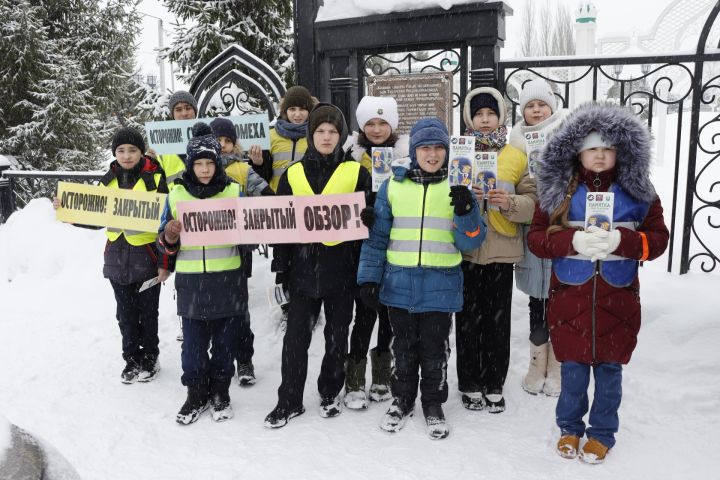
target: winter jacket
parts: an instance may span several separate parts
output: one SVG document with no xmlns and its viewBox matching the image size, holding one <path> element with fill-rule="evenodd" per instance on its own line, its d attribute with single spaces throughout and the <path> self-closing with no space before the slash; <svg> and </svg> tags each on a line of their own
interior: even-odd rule
<svg viewBox="0 0 720 480">
<path fill-rule="evenodd" d="M 403 183 L 413 181 L 407 177 L 408 168 L 397 165 L 392 168 L 394 176 L 383 183 L 379 191 L 374 205 L 375 211 L 375 220 L 368 239 L 363 243 L 357 279 L 358 284 L 375 283 L 380 285 L 380 301 L 385 305 L 405 309 L 412 313 L 431 312 L 456 312 L 462 310 L 463 298 L 463 277 L 460 263 L 450 267 L 428 267 L 424 266 L 408 267 L 391 264 L 386 257 L 393 223 L 393 207 L 388 198 L 388 190 L 391 182 Z M 450 190 L 446 177 L 438 184 L 448 192 L 446 207 L 453 216 L 453 234 L 455 247 L 459 250 L 471 250 L 480 246 L 488 232 L 485 223 L 480 215 L 476 201 L 472 210 L 465 215 L 459 216 L 453 213 L 449 195 Z M 406 201 L 424 205 L 423 198 L 402 198 Z M 427 195 L 427 185 L 422 195 Z M 427 206 L 422 216 L 428 212 Z"/>
<path fill-rule="evenodd" d="M 578 172 L 579 180 L 590 191 L 607 191 L 611 188 L 620 188 L 636 202 L 648 206 L 646 216 L 634 230 L 619 226 L 620 242 L 613 255 L 637 261 L 654 259 L 661 255 L 667 246 L 669 233 L 664 223 L 662 206 L 649 179 L 650 137 L 646 127 L 626 108 L 589 104 L 577 109 L 551 139 L 541 157 L 541 165 L 538 173 L 539 201 L 528 237 L 529 248 L 539 257 L 554 259 L 576 255 L 572 245 L 575 229 L 566 229 L 547 235 L 549 216 L 562 202 L 572 175 Z M 639 280 L 636 274 L 626 287 L 613 287 L 601 274 L 595 273 L 590 279 L 579 285 L 571 285 L 561 282 L 554 271 L 551 278 L 547 317 L 555 355 L 561 361 L 572 361 L 595 364 L 605 362 L 628 363 L 635 347 L 640 326 Z M 616 146 L 617 162 L 614 169 L 597 174 L 579 167 L 578 152 L 583 140 L 592 129 L 598 131 L 605 140 Z M 602 271 L 604 261 L 599 261 L 594 272 Z M 599 179 L 600 187 L 593 186 Z"/>
<path fill-rule="evenodd" d="M 175 287 L 177 291 L 177 312 L 179 316 L 195 319 L 210 320 L 242 315 L 245 310 L 247 299 L 243 294 L 244 289 L 242 288 L 245 272 L 241 264 L 238 268 L 226 271 L 197 273 L 185 273 L 177 272 L 175 276 Z M 164 232 L 167 222 L 173 219 L 170 197 L 168 197 L 162 217 L 157 244 L 157 248 L 161 253 L 175 257 L 180 247 L 180 243 L 171 246 L 164 240 Z M 226 190 L 233 186 L 227 185 Z M 243 197 L 243 191 L 238 194 Z"/>
<path fill-rule="evenodd" d="M 127 241 L 125 231 L 116 237 L 117 233 L 111 235 L 115 240 L 108 239 L 105 246 L 103 273 L 104 277 L 123 285 L 145 281 L 156 276 L 159 268 L 171 269 L 171 259 L 166 255 L 159 256 L 155 244 L 155 238 L 143 244 L 133 245 Z M 101 180 L 101 184 L 109 188 L 132 189 L 140 182 L 144 182 L 142 190 L 163 193 L 168 193 L 164 173 L 158 164 L 149 157 L 143 157 L 136 167 L 131 170 L 123 170 L 116 160 L 112 162 L 108 171 Z"/>
<path fill-rule="evenodd" d="M 294 291 L 313 298 L 321 298 L 329 294 L 344 291 L 354 296 L 358 288 L 355 282 L 361 241 L 347 241 L 333 246 L 328 246 L 321 243 L 295 244 L 276 244 L 273 249 L 272 271 L 281 273 L 286 276 L 291 298 Z M 321 192 L 341 162 L 352 161 L 346 159 L 342 148 L 348 134 L 344 128 L 334 153 L 324 157 L 312 146 L 312 138 L 308 137 L 308 148 L 301 160 L 290 164 L 302 163 L 307 180 L 314 192 Z M 354 191 L 366 193 L 366 201 L 371 189 L 371 178 L 367 170 L 360 168 L 356 185 Z M 293 195 L 292 189 L 288 180 L 286 168 L 278 184 L 277 195 Z"/>
<path fill-rule="evenodd" d="M 268 189 L 268 184 L 255 170 L 251 168 L 249 163 L 236 156 L 222 155 L 223 162 L 227 162 L 225 168 L 227 175 L 241 186 L 241 190 L 248 196 L 261 196 L 267 187 Z"/>
<path fill-rule="evenodd" d="M 295 140 L 283 136 L 279 134 L 276 128 L 270 129 L 270 142 L 271 146 L 270 151 L 263 151 L 263 164 L 259 167 L 255 167 L 256 170 L 260 170 L 260 174 L 269 184 L 274 191 L 277 191 L 279 182 L 282 175 L 289 165 L 300 160 L 307 150 L 308 146 L 306 137 Z"/>
<path fill-rule="evenodd" d="M 531 297 L 547 299 L 551 272 L 551 262 L 547 259 L 540 259 L 529 250 L 527 243 L 527 235 L 529 231 L 529 225 L 523 225 L 524 248 L 523 259 L 515 265 L 515 278 L 517 288 Z M 528 126 L 523 118 L 511 130 L 508 142 L 515 147 L 527 154 L 527 147 L 525 134 L 539 132 L 545 134 L 548 140 L 567 115 L 568 111 L 563 109 L 555 112 L 548 118 L 539 124 L 532 126 Z"/>
</svg>

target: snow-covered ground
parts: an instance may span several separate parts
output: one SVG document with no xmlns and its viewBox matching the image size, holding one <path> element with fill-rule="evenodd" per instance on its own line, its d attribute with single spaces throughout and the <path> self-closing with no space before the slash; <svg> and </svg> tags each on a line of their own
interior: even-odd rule
<svg viewBox="0 0 720 480">
<path fill-rule="evenodd" d="M 377 427 L 388 404 L 372 404 L 366 412 L 347 411 L 333 420 L 319 417 L 316 383 L 323 347 L 321 330 L 315 330 L 305 395 L 306 413 L 279 430 L 264 429 L 263 418 L 274 407 L 280 378 L 281 333 L 277 328 L 279 312 L 268 308 L 265 291 L 272 282 L 268 260 L 257 256 L 249 289 L 258 383 L 249 389 L 233 385 L 231 391 L 236 417 L 218 425 L 206 415 L 189 427 L 180 426 L 173 420 L 186 395 L 180 383 L 180 343 L 175 340 L 177 331 L 172 286 L 163 287 L 160 314 L 161 373 L 153 383 L 125 385 L 118 380 L 123 365 L 112 290 L 101 274 L 104 234 L 56 223 L 50 201 L 40 199 L 14 215 L 0 229 L 0 415 L 49 442 L 62 452 L 85 479 L 234 479 L 415 478 L 540 479 L 651 479 L 714 478 L 720 469 L 720 458 L 715 451 L 716 427 L 720 425 L 720 367 L 719 275 L 696 273 L 680 276 L 666 273 L 666 256 L 641 268 L 643 326 L 633 359 L 625 370 L 624 392 L 617 445 L 603 466 L 591 466 L 562 459 L 553 451 L 558 432 L 554 424 L 555 399 L 525 394 L 519 385 L 528 361 L 528 322 L 527 297 L 517 290 L 513 299 L 513 328 L 511 365 L 505 391 L 509 409 L 501 415 L 467 411 L 460 405 L 453 352 L 449 368 L 450 399 L 444 408 L 452 429 L 449 439 L 433 442 L 425 437 L 422 415 L 415 416 L 399 434 L 390 437 Z M 652 176 L 660 188 L 672 174 L 668 167 Z M 669 210 L 669 186 L 658 189 Z M 8 441 L 0 437 L 0 450 Z"/>
</svg>

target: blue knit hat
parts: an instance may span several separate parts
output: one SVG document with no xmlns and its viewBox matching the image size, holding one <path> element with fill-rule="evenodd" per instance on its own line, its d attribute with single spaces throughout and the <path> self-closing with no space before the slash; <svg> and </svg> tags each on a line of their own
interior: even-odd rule
<svg viewBox="0 0 720 480">
<path fill-rule="evenodd" d="M 445 124 L 439 119 L 435 117 L 420 119 L 412 128 L 410 134 L 410 148 L 411 168 L 418 168 L 416 156 L 416 148 L 425 145 L 440 145 L 444 146 L 445 150 L 449 151 L 449 134 Z"/>
<path fill-rule="evenodd" d="M 231 140 L 234 145 L 237 141 L 237 133 L 234 125 L 232 121 L 226 118 L 218 117 L 213 120 L 210 124 L 211 130 L 212 128 L 212 133 L 218 137 L 223 136 Z"/>
</svg>

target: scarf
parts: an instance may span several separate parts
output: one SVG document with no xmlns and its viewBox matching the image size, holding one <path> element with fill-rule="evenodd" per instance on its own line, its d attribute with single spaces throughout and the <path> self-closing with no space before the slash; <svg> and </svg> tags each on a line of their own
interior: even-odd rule
<svg viewBox="0 0 720 480">
<path fill-rule="evenodd" d="M 287 121 L 281 118 L 276 121 L 275 127 L 276 131 L 283 137 L 293 140 L 298 140 L 302 138 L 307 136 L 307 122 L 300 124 L 295 124 Z"/>
<path fill-rule="evenodd" d="M 419 168 L 410 169 L 407 174 L 407 178 L 416 183 L 421 184 L 428 184 L 437 183 L 447 178 L 448 174 L 448 170 L 445 166 L 434 173 L 430 173 L 423 170 Z"/>
<path fill-rule="evenodd" d="M 206 185 L 199 182 L 192 169 L 186 169 L 183 173 L 182 178 L 177 180 L 176 183 L 183 185 L 188 192 L 193 196 L 199 199 L 209 198 L 223 191 L 231 182 L 227 176 L 223 168 L 216 164 L 216 172 L 209 184 Z"/>
<path fill-rule="evenodd" d="M 361 130 L 358 135 L 357 143 L 363 147 L 370 154 L 372 147 L 394 147 L 398 140 L 398 136 L 393 132 L 388 139 L 384 142 L 380 144 L 373 144 L 366 136 Z"/>
<path fill-rule="evenodd" d="M 475 136 L 476 142 L 475 149 L 480 152 L 487 151 L 499 151 L 505 146 L 507 139 L 507 127 L 501 124 L 498 128 L 486 134 L 468 127 L 466 130 L 466 135 L 470 135 Z"/>
</svg>

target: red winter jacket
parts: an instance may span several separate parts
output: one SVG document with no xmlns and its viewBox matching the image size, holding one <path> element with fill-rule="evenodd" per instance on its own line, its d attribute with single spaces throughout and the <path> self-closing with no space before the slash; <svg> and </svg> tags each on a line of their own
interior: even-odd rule
<svg viewBox="0 0 720 480">
<path fill-rule="evenodd" d="M 594 364 L 606 362 L 628 363 L 636 344 L 641 321 L 639 282 L 637 275 L 630 286 L 623 288 L 612 287 L 599 275 L 579 286 L 562 284 L 553 272 L 551 279 L 547 315 L 553 349 L 558 360 Z M 627 258 L 642 259 L 643 247 L 640 231 L 646 235 L 648 248 L 648 261 L 661 255 L 667 247 L 669 233 L 663 219 L 663 210 L 659 198 L 653 202 L 643 223 L 634 231 L 618 226 L 621 236 L 620 244 L 613 254 Z M 549 215 L 537 205 L 528 238 L 528 244 L 531 251 L 540 258 L 553 258 L 577 254 L 571 243 L 575 230 L 563 230 L 547 236 L 546 231 L 549 225 Z M 596 173 L 584 171 L 580 177 L 590 191 L 607 191 L 615 174 L 614 170 L 600 174 L 602 185 L 597 189 L 593 185 Z M 593 342 L 595 346 L 595 355 L 593 359 Z M 595 292 L 595 300 L 593 303 L 593 288 Z"/>
</svg>

